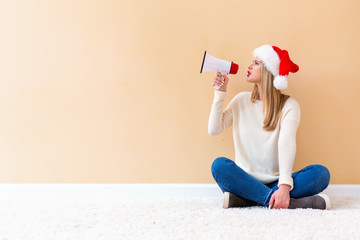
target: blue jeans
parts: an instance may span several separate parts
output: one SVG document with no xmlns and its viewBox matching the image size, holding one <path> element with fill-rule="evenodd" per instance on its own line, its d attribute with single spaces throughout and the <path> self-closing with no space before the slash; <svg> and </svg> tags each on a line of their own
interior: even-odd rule
<svg viewBox="0 0 360 240">
<path fill-rule="evenodd" d="M 230 192 L 236 195 L 256 202 L 268 207 L 271 196 L 278 188 L 278 181 L 275 181 L 268 184 L 264 184 L 252 176 L 236 165 L 234 161 L 224 157 L 216 158 L 211 167 L 212 174 L 215 180 L 223 192 Z M 310 165 L 299 171 L 292 174 L 293 182 L 293 188 L 290 192 L 290 198 L 299 198 L 314 195 L 319 193 L 326 189 L 329 184 L 330 178 L 330 174 L 328 169 L 321 165 Z"/>
</svg>

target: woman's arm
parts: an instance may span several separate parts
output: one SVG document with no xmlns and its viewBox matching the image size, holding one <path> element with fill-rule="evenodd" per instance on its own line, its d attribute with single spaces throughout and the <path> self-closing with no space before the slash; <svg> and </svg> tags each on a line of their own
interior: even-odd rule
<svg viewBox="0 0 360 240">
<path fill-rule="evenodd" d="M 223 84 L 219 91 L 215 91 L 214 99 L 213 102 L 210 114 L 208 125 L 208 133 L 211 135 L 217 135 L 221 133 L 228 127 L 232 124 L 232 112 L 230 106 L 230 105 L 224 110 L 223 111 L 224 104 L 224 100 L 226 96 L 226 90 L 227 84 L 229 80 L 227 76 L 226 75 L 222 75 L 224 78 Z M 215 85 L 220 85 L 221 83 L 219 77 L 221 77 L 222 76 L 218 73 L 216 77 L 214 79 L 212 84 Z"/>
<path fill-rule="evenodd" d="M 293 106 L 285 113 L 281 124 L 279 138 L 278 142 L 279 174 L 279 179 L 278 184 L 279 188 L 272 196 L 269 203 L 269 207 L 277 209 L 282 208 L 288 208 L 290 199 L 290 192 L 293 188 L 292 170 L 296 152 L 296 134 L 300 119 L 300 108 L 297 102 L 293 100 Z"/>
<path fill-rule="evenodd" d="M 283 184 L 289 185 L 292 190 L 293 186 L 292 171 L 296 153 L 296 133 L 299 125 L 300 119 L 300 108 L 296 101 L 294 101 L 293 107 L 286 112 L 281 124 L 278 145 L 279 172 L 279 180 L 278 184 L 279 186 Z"/>
</svg>

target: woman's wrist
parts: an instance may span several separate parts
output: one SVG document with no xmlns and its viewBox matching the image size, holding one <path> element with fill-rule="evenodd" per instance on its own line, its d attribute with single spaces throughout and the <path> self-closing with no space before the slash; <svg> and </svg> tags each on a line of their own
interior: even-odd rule
<svg viewBox="0 0 360 240">
<path fill-rule="evenodd" d="M 290 191 L 291 187 L 290 185 L 285 184 L 281 184 L 279 187 L 279 189 L 281 189 L 285 190 Z"/>
</svg>

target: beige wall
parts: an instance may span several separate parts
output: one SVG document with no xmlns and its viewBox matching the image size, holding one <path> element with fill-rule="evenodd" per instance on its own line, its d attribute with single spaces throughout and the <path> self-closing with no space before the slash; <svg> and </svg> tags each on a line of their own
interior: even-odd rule
<svg viewBox="0 0 360 240">
<path fill-rule="evenodd" d="M 358 76 L 360 31 L 359 1 L 237 1 L 186 0 L 182 1 L 154 0 L 88 1 L 72 0 L 40 1 L 0 0 L 0 183 L 214 183 L 209 170 L 213 159 L 219 156 L 234 157 L 231 129 L 217 138 L 207 135 L 207 122 L 214 92 L 210 84 L 213 73 L 199 74 L 204 49 L 220 58 L 237 62 L 240 66 L 238 75 L 232 76 L 226 103 L 239 91 L 251 91 L 252 85 L 245 82 L 246 70 L 252 58 L 252 50 L 263 44 L 272 44 L 289 50 L 291 58 L 301 67 L 298 73 L 290 75 L 289 87 L 285 92 L 300 102 L 302 117 L 297 137 L 298 148 L 294 171 L 309 164 L 318 163 L 328 166 L 332 174 L 331 184 L 360 184 L 359 122 L 360 118 L 359 95 L 360 80 Z"/>
</svg>

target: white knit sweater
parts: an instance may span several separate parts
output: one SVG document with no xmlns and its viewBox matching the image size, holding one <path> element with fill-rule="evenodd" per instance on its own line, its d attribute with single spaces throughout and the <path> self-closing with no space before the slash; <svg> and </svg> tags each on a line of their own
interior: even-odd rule
<svg viewBox="0 0 360 240">
<path fill-rule="evenodd" d="M 264 119 L 263 110 L 263 105 L 262 101 L 250 102 L 251 92 L 242 92 L 235 96 L 224 111 L 224 100 L 227 92 L 215 91 L 214 99 L 209 119 L 208 131 L 210 135 L 217 135 L 221 133 L 230 126 L 233 125 L 233 135 L 235 150 L 235 163 L 245 171 L 263 183 L 268 183 L 279 180 L 278 185 L 285 184 L 290 185 L 293 189 L 292 169 L 295 157 L 296 149 L 296 134 L 300 119 L 301 114 L 299 105 L 296 100 L 289 98 L 286 102 L 282 110 L 281 117 L 274 131 L 263 131 L 263 124 Z"/>
</svg>

